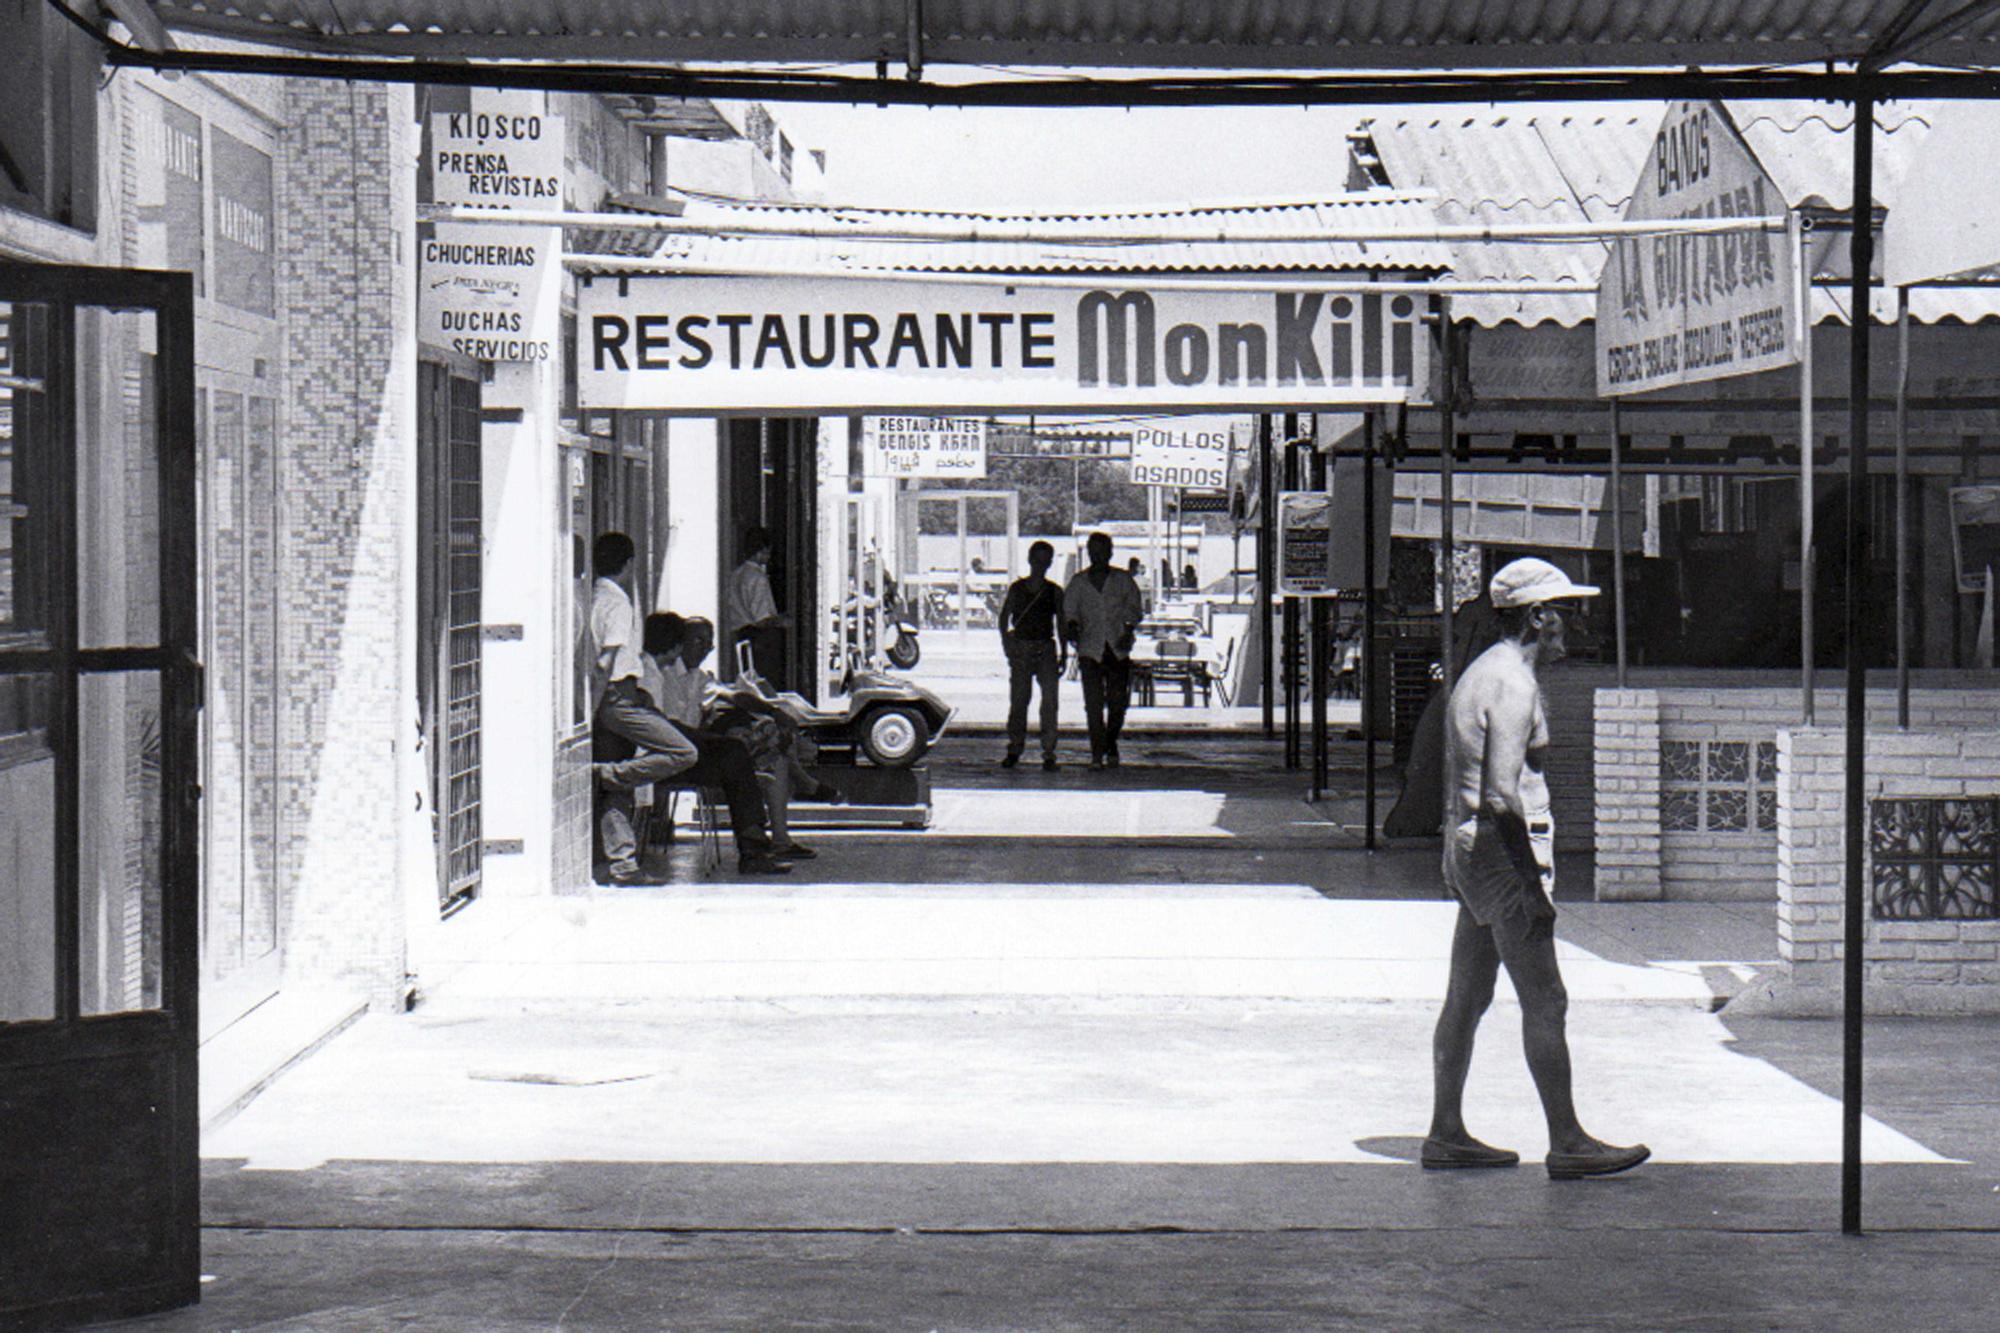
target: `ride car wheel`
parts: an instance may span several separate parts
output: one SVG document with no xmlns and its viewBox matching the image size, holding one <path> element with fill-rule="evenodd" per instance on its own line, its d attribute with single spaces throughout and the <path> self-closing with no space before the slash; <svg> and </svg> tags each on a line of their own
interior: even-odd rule
<svg viewBox="0 0 2000 1333">
<path fill-rule="evenodd" d="M 862 726 L 861 739 L 863 748 L 873 762 L 882 767 L 901 768 L 913 765 L 928 747 L 928 730 L 922 718 L 914 709 L 893 706 L 878 708 L 870 713 Z"/>
</svg>

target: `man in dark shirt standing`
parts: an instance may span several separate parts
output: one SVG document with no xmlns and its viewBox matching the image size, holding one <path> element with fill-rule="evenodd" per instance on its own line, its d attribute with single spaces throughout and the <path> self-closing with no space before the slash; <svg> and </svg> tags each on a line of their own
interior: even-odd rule
<svg viewBox="0 0 2000 1333">
<path fill-rule="evenodd" d="M 1010 585 L 999 615 L 1000 638 L 1009 664 L 1010 700 L 1008 723 L 1008 747 L 1001 765 L 1011 768 L 1017 765 L 1025 747 L 1028 704 L 1032 688 L 1038 683 L 1041 694 L 1040 727 L 1044 770 L 1056 770 L 1059 680 L 1067 663 L 1055 631 L 1057 615 L 1063 603 L 1063 588 L 1045 577 L 1054 557 L 1054 549 L 1047 541 L 1035 541 L 1028 551 L 1029 574 Z"/>
</svg>

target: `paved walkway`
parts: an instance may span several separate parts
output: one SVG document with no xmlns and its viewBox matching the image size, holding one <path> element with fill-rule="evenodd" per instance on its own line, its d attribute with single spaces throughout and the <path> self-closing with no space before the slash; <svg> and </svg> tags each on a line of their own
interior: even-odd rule
<svg viewBox="0 0 2000 1333">
<path fill-rule="evenodd" d="M 1560 928 L 1580 1110 L 1598 1134 L 1652 1144 L 1655 1160 L 1616 1180 L 1556 1184 L 1538 1167 L 1547 1139 L 1519 1050 L 1519 1012 L 1504 989 L 1481 1034 L 1467 1102 L 1474 1132 L 1523 1151 L 1522 1170 L 1426 1174 L 1413 1165 L 1429 1111 L 1429 1047 L 1453 908 L 1438 898 L 1435 844 L 1366 852 L 1248 747 L 1191 784 L 1169 759 L 1041 788 L 983 765 L 956 765 L 930 834 L 825 834 L 810 882 L 697 881 L 550 901 L 474 903 L 414 962 L 425 998 L 414 1014 L 361 1019 L 204 1139 L 204 1306 L 133 1326 L 160 1330 L 1095 1329 L 1980 1329 L 2000 1323 L 1991 1277 L 2000 1253 L 2000 1022 L 1873 1019 L 1865 1132 L 1868 1239 L 1837 1236 L 1840 1029 L 1836 1023 L 1735 1018 L 1720 1004 L 1776 952 L 1773 912 L 1752 904 L 1603 904 L 1574 900 L 1588 874 L 1566 866 Z"/>
</svg>

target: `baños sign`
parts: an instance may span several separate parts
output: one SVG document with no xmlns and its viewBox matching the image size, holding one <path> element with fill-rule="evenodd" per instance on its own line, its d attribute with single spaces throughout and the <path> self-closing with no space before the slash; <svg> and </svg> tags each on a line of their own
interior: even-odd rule
<svg viewBox="0 0 2000 1333">
<path fill-rule="evenodd" d="M 1621 237 L 1613 241 L 1600 279 L 1596 323 L 1597 384 L 1600 396 L 1615 396 L 1779 368 L 1799 361 L 1794 251 L 1786 233 L 1733 232 L 1716 234 Z M 1623 215 L 1626 221 L 1777 216 L 1786 213 L 1786 202 L 1717 102 L 1672 103 Z"/>
<path fill-rule="evenodd" d="M 1149 290 L 1140 277 L 1069 288 L 851 279 L 600 276 L 579 283 L 578 385 L 582 406 L 701 413 L 784 410 L 1075 409 L 1358 404 L 1425 400 L 1430 356 L 1421 299 L 1405 293 Z"/>
</svg>

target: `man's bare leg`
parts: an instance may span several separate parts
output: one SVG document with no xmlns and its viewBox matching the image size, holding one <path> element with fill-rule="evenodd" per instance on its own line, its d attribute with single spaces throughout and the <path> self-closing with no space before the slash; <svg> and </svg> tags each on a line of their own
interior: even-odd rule
<svg viewBox="0 0 2000 1333">
<path fill-rule="evenodd" d="M 1518 1159 L 1479 1142 L 1469 1134 L 1464 1124 L 1462 1101 L 1478 1023 L 1491 1003 L 1501 959 L 1491 931 L 1480 926 L 1461 905 L 1454 932 L 1447 995 L 1434 1034 L 1434 1111 L 1425 1152 L 1425 1165 L 1511 1165 Z M 1453 1148 L 1497 1156 L 1454 1161 Z"/>
<path fill-rule="evenodd" d="M 1636 1165 L 1648 1155 L 1644 1146 L 1625 1148 L 1605 1143 L 1583 1131 L 1573 1105 L 1571 1061 L 1566 1038 L 1567 993 L 1558 966 L 1551 920 L 1541 919 L 1531 923 L 1511 920 L 1491 933 L 1521 1003 L 1524 1053 L 1544 1108 L 1551 1144 L 1550 1170 L 1555 1175 L 1560 1157 L 1580 1158 L 1572 1175 L 1606 1174 Z"/>
</svg>

